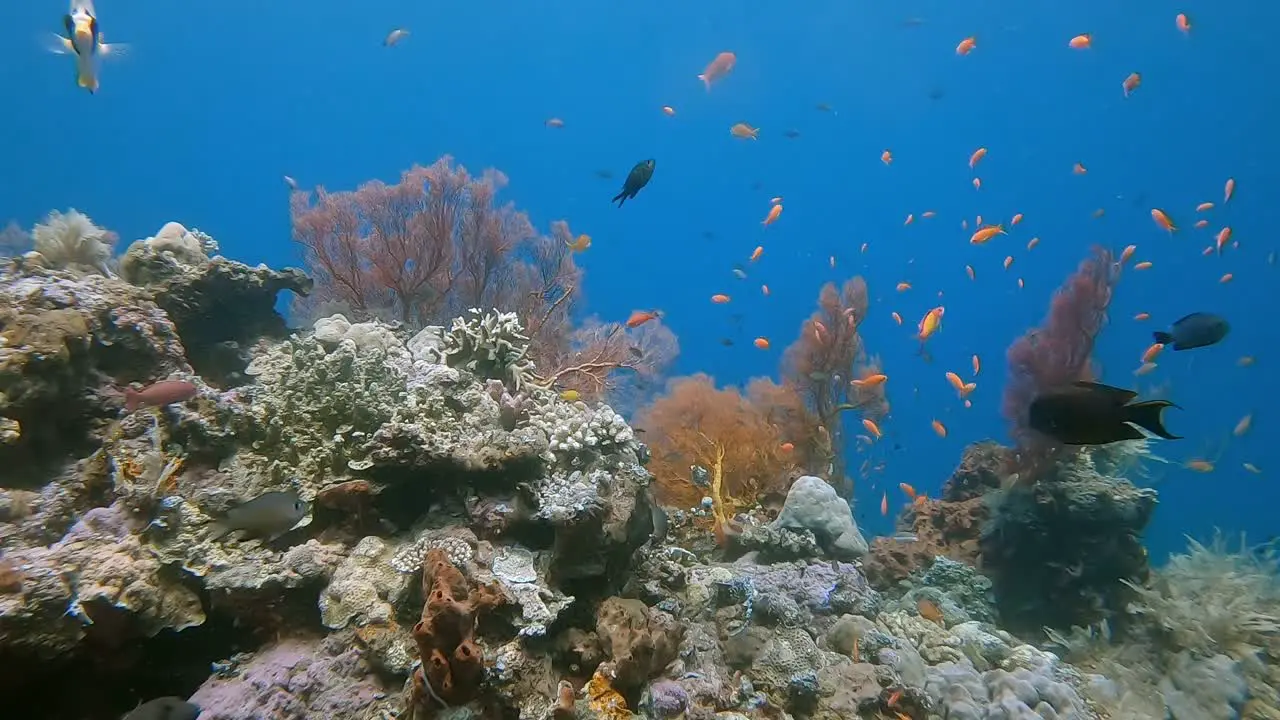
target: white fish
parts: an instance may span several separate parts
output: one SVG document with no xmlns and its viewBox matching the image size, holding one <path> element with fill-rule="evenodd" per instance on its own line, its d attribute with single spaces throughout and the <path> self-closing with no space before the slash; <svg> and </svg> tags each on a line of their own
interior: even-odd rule
<svg viewBox="0 0 1280 720">
<path fill-rule="evenodd" d="M 99 29 L 97 17 L 91 0 L 72 0 L 69 11 L 62 19 L 68 36 L 63 36 L 55 33 L 50 49 L 57 54 L 73 54 L 76 58 L 77 80 L 79 85 L 93 94 L 99 88 L 98 65 L 100 58 L 122 54 L 127 46 L 120 44 L 105 44 L 103 33 Z"/>
<path fill-rule="evenodd" d="M 411 33 L 406 29 L 397 28 L 389 33 L 384 40 L 383 44 L 387 47 L 392 47 Z"/>
</svg>

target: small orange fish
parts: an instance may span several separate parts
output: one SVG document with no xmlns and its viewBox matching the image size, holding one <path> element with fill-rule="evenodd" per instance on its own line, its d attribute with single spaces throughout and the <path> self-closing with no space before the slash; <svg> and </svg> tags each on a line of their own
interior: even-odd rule
<svg viewBox="0 0 1280 720">
<path fill-rule="evenodd" d="M 1153 221 L 1162 229 L 1171 234 L 1177 230 L 1176 226 L 1165 212 L 1158 208 L 1153 208 L 1150 212 Z"/>
<path fill-rule="evenodd" d="M 1073 49 L 1087 49 L 1091 47 L 1091 34 L 1082 34 L 1072 38 L 1069 42 L 1069 47 Z"/>
<path fill-rule="evenodd" d="M 1153 371 L 1157 368 L 1157 364 L 1148 362 L 1143 364 L 1135 370 L 1133 374 L 1136 376 L 1143 376 Z"/>
<path fill-rule="evenodd" d="M 762 255 L 764 250 L 763 246 L 757 246 L 750 256 L 750 261 L 753 262 L 757 261 Z"/>
<path fill-rule="evenodd" d="M 1086 174 L 1087 170 L 1085 166 L 1078 162 L 1073 165 L 1073 174 Z"/>
<path fill-rule="evenodd" d="M 966 385 L 959 375 L 949 371 L 944 374 L 947 380 L 962 398 L 967 394 Z"/>
<path fill-rule="evenodd" d="M 793 443 L 789 442 L 785 442 L 780 445 L 780 449 L 785 453 L 789 453 L 793 451 L 795 447 Z"/>
<path fill-rule="evenodd" d="M 1238 437 L 1243 435 L 1251 429 L 1252 419 L 1252 415 L 1251 413 L 1244 416 L 1237 424 L 1233 430 L 1233 434 Z"/>
<path fill-rule="evenodd" d="M 1205 212 L 1216 206 L 1213 202 L 1204 202 L 1197 205 L 1196 210 L 1198 212 Z"/>
<path fill-rule="evenodd" d="M 876 387 L 883 384 L 888 379 L 886 374 L 881 373 L 873 373 L 861 379 L 856 379 L 851 381 L 851 385 L 861 388 L 867 389 Z"/>
<path fill-rule="evenodd" d="M 917 493 L 913 486 L 904 482 L 899 484 L 900 489 L 911 499 L 913 500 L 917 497 Z"/>
<path fill-rule="evenodd" d="M 1033 249 L 1037 245 L 1038 245 L 1040 240 L 1039 237 L 1033 237 L 1027 244 L 1026 248 L 1029 250 Z"/>
<path fill-rule="evenodd" d="M 1224 204 L 1230 201 L 1233 197 L 1236 184 L 1234 178 L 1228 178 L 1224 186 L 1224 195 L 1223 202 Z"/>
<path fill-rule="evenodd" d="M 947 438 L 947 428 L 939 421 L 935 419 L 931 421 L 931 426 L 934 431 L 940 438 Z"/>
<path fill-rule="evenodd" d="M 716 294 L 711 297 L 711 302 L 718 304 L 724 304 L 729 303 L 731 299 L 729 295 L 723 294 Z"/>
<path fill-rule="evenodd" d="M 1018 224 L 1022 221 L 1024 217 L 1022 213 L 1016 213 L 1012 218 L 1009 225 L 1013 226 Z"/>
<path fill-rule="evenodd" d="M 775 204 L 770 209 L 766 217 L 762 222 L 762 225 L 767 226 L 772 224 L 778 220 L 783 211 L 783 204 Z"/>
<path fill-rule="evenodd" d="M 770 343 L 768 339 L 763 337 L 757 337 L 753 342 L 754 346 L 759 349 L 766 350 L 770 349 Z"/>
<path fill-rule="evenodd" d="M 1139 321 L 1144 321 L 1149 319 L 1150 315 L 1146 312 L 1139 312 L 1134 316 L 1134 320 Z"/>
<path fill-rule="evenodd" d="M 880 159 L 885 165 L 889 165 L 893 162 L 893 158 L 892 154 L 890 150 L 887 149 L 883 151 Z"/>
<path fill-rule="evenodd" d="M 583 252 L 591 247 L 592 240 L 590 236 L 586 234 L 580 234 L 575 240 L 566 243 L 570 250 L 574 252 Z"/>
<path fill-rule="evenodd" d="M 969 265 L 965 266 L 966 273 L 971 281 L 976 279 L 975 270 Z"/>
<path fill-rule="evenodd" d="M 1138 72 L 1133 72 L 1125 78 L 1122 84 L 1125 97 L 1129 97 L 1141 84 L 1141 76 Z"/>
<path fill-rule="evenodd" d="M 759 128 L 754 128 L 747 124 L 739 122 L 730 127 L 730 134 L 739 139 L 745 139 L 758 140 Z"/>
<path fill-rule="evenodd" d="M 736 55 L 732 52 L 725 51 L 718 54 L 707 66 L 702 74 L 698 75 L 698 79 L 703 81 L 707 91 L 710 92 L 713 83 L 730 73 L 733 69 L 736 63 Z"/>
<path fill-rule="evenodd" d="M 971 235 L 970 244 L 984 244 L 1000 234 L 1007 234 L 1003 229 L 1002 225 L 996 225 L 984 227 L 979 229 Z"/>
<path fill-rule="evenodd" d="M 1176 15 L 1175 22 L 1177 28 L 1184 33 L 1189 33 L 1191 26 L 1189 19 L 1185 13 L 1180 13 Z"/>
<path fill-rule="evenodd" d="M 1206 473 L 1212 472 L 1215 468 L 1213 463 L 1209 461 L 1201 459 L 1194 459 L 1187 462 L 1184 467 L 1197 472 Z"/>
<path fill-rule="evenodd" d="M 964 56 L 968 55 L 972 50 L 976 48 L 976 38 L 971 36 L 964 39 L 958 44 L 955 51 L 957 55 Z"/>
<path fill-rule="evenodd" d="M 1202 219 L 1195 222 L 1193 227 L 1196 229 L 1202 229 L 1208 226 L 1209 222 L 1206 220 Z"/>
<path fill-rule="evenodd" d="M 897 292 L 904 292 L 911 289 L 912 286 L 906 282 L 899 282 L 896 287 Z"/>
<path fill-rule="evenodd" d="M 922 213 L 922 218 L 932 218 L 936 216 L 936 212 L 931 210 Z"/>
<path fill-rule="evenodd" d="M 1215 237 L 1215 242 L 1216 250 L 1219 255 L 1221 254 L 1225 245 L 1230 241 L 1232 234 L 1232 229 L 1229 227 L 1223 227 Z"/>
<path fill-rule="evenodd" d="M 920 616 L 925 619 L 941 626 L 944 622 L 944 617 L 941 611 L 935 603 L 926 598 L 919 598 L 917 601 L 917 609 Z"/>
<path fill-rule="evenodd" d="M 880 505 L 880 509 L 882 516 L 887 516 L 888 512 L 887 492 L 882 493 L 882 500 Z"/>
<path fill-rule="evenodd" d="M 944 307 L 938 306 L 928 311 L 922 318 L 918 326 L 918 332 L 917 337 L 922 343 L 925 341 L 940 328 L 945 309 Z"/>
<path fill-rule="evenodd" d="M 1232 281 L 1233 277 L 1233 273 L 1225 273 L 1219 280 L 1219 282 L 1224 284 Z"/>
<path fill-rule="evenodd" d="M 662 312 L 655 310 L 648 311 L 642 310 L 633 311 L 633 312 L 625 324 L 629 328 L 635 328 L 662 317 Z"/>
<path fill-rule="evenodd" d="M 1124 248 L 1121 254 L 1119 262 L 1122 264 L 1131 259 L 1137 248 L 1136 245 L 1129 245 Z"/>
<path fill-rule="evenodd" d="M 662 106 L 661 110 L 665 115 L 669 116 L 673 116 L 677 113 L 674 108 L 670 106 Z"/>
<path fill-rule="evenodd" d="M 891 312 L 891 316 L 894 320 L 897 325 L 902 325 L 902 319 L 899 313 L 895 311 Z"/>
<path fill-rule="evenodd" d="M 762 284 L 761 289 L 763 296 L 769 296 L 770 292 L 769 288 L 766 284 Z"/>
<path fill-rule="evenodd" d="M 982 184 L 981 178 L 977 177 L 972 178 L 972 184 L 975 190 L 981 190 Z"/>
<path fill-rule="evenodd" d="M 1160 343 L 1154 343 L 1148 347 L 1141 357 L 1142 363 L 1150 363 L 1154 362 L 1164 348 L 1164 344 Z"/>
<path fill-rule="evenodd" d="M 906 218 L 904 222 L 904 226 L 911 225 L 914 220 L 914 214 L 909 213 Z"/>
<path fill-rule="evenodd" d="M 980 373 L 980 369 L 981 365 L 980 363 L 979 356 L 975 354 L 972 357 L 972 363 L 973 375 L 976 376 Z"/>
<path fill-rule="evenodd" d="M 882 437 L 882 432 L 876 423 L 870 419 L 864 418 L 861 423 L 873 437 L 878 440 Z"/>
<path fill-rule="evenodd" d="M 1153 263 L 1149 261 L 1143 261 L 1134 265 L 1134 270 L 1145 270 L 1149 269 L 1153 267 Z"/>
<path fill-rule="evenodd" d="M 986 147 L 980 147 L 972 153 L 969 162 L 969 168 L 974 169 L 979 162 L 985 157 L 988 151 Z"/>
<path fill-rule="evenodd" d="M 1007 256 L 1003 262 L 1003 266 L 1005 270 L 1009 269 L 1014 260 L 1013 256 Z"/>
</svg>

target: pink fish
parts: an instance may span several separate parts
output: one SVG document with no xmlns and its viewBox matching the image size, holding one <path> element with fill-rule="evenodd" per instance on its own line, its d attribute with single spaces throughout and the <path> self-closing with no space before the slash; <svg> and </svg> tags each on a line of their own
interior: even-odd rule
<svg viewBox="0 0 1280 720">
<path fill-rule="evenodd" d="M 736 55 L 732 52 L 720 52 L 711 63 L 706 68 L 703 73 L 698 76 L 704 83 L 708 92 L 710 91 L 713 83 L 726 75 L 733 70 L 736 62 Z"/>
<path fill-rule="evenodd" d="M 139 391 L 129 388 L 125 388 L 124 393 L 125 402 L 124 407 L 127 412 L 132 412 L 141 407 L 162 407 L 173 403 L 184 402 L 194 397 L 199 390 L 192 382 L 176 380 L 167 380 L 155 383 Z"/>
</svg>

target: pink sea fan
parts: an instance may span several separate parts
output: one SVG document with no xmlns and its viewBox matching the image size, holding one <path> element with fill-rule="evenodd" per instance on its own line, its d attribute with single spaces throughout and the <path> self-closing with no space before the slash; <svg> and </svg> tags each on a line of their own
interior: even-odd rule
<svg viewBox="0 0 1280 720">
<path fill-rule="evenodd" d="M 1008 377 L 1003 396 L 1003 414 L 1010 423 L 1010 432 L 1024 458 L 1029 461 L 1052 450 L 1054 443 L 1029 428 L 1029 406 L 1036 396 L 1047 389 L 1095 377 L 1091 359 L 1097 335 L 1105 324 L 1107 311 L 1118 276 L 1118 268 L 1109 250 L 1095 247 L 1092 256 L 1084 260 L 1053 296 L 1049 312 L 1041 327 L 1031 329 L 1012 343 L 1007 351 Z"/>
</svg>

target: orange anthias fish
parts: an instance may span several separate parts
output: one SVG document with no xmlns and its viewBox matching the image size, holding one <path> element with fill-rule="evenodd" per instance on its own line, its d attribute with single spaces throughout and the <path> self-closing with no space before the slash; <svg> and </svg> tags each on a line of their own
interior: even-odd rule
<svg viewBox="0 0 1280 720">
<path fill-rule="evenodd" d="M 577 238 L 570 242 L 565 242 L 571 251 L 578 252 L 584 251 L 591 247 L 592 240 L 590 236 L 586 234 L 580 234 Z"/>
<path fill-rule="evenodd" d="M 917 601 L 917 607 L 919 615 L 925 619 L 941 626 L 944 622 L 943 614 L 936 604 L 927 598 L 919 598 Z"/>
<path fill-rule="evenodd" d="M 745 123 L 739 122 L 730 127 L 730 131 L 733 136 L 742 139 L 758 140 L 759 128 L 755 128 Z"/>
<path fill-rule="evenodd" d="M 1150 212 L 1152 219 L 1156 224 L 1167 232 L 1172 233 L 1176 231 L 1177 227 L 1165 212 L 1158 208 L 1153 208 Z"/>
<path fill-rule="evenodd" d="M 913 486 L 907 483 L 903 482 L 899 486 L 902 491 L 912 500 L 913 500 L 917 497 L 917 493 Z"/>
<path fill-rule="evenodd" d="M 763 337 L 757 337 L 753 342 L 754 346 L 759 349 L 764 350 L 768 350 L 770 347 L 770 343 L 768 339 Z"/>
<path fill-rule="evenodd" d="M 955 51 L 957 55 L 964 56 L 970 53 L 974 49 L 976 48 L 976 38 L 972 36 L 964 39 L 958 44 Z"/>
<path fill-rule="evenodd" d="M 875 422 L 868 418 L 863 418 L 862 423 L 863 425 L 872 436 L 876 439 L 880 439 L 882 436 L 882 431 Z"/>
<path fill-rule="evenodd" d="M 766 217 L 762 222 L 762 225 L 768 226 L 776 222 L 782 213 L 783 209 L 783 204 L 775 204 L 770 209 Z"/>
<path fill-rule="evenodd" d="M 1178 13 L 1175 19 L 1176 28 L 1185 33 L 1189 33 L 1191 26 L 1188 16 L 1184 13 Z"/>
<path fill-rule="evenodd" d="M 718 54 L 708 65 L 702 74 L 698 75 L 698 78 L 703 81 L 707 91 L 711 90 L 712 84 L 725 76 L 731 72 L 736 64 L 736 55 L 732 52 L 725 51 Z"/>
<path fill-rule="evenodd" d="M 1069 42 L 1069 47 L 1076 49 L 1087 49 L 1091 47 L 1091 35 L 1087 34 L 1082 34 L 1072 38 Z"/>
<path fill-rule="evenodd" d="M 1228 178 L 1224 186 L 1224 192 L 1223 203 L 1229 202 L 1233 197 L 1236 184 L 1234 178 Z"/>
<path fill-rule="evenodd" d="M 888 508 L 887 493 L 882 493 L 882 500 L 880 505 L 880 509 L 882 516 L 886 516 L 888 513 Z"/>
<path fill-rule="evenodd" d="M 1003 229 L 1002 225 L 997 224 L 992 226 L 982 227 L 972 234 L 970 241 L 971 244 L 983 244 L 989 241 L 996 236 L 1002 234 L 1007 234 Z"/>
<path fill-rule="evenodd" d="M 974 169 L 979 162 L 987 155 L 987 148 L 981 147 L 973 152 L 969 160 L 969 168 Z"/>
<path fill-rule="evenodd" d="M 764 250 L 763 246 L 757 246 L 750 256 L 749 260 L 753 262 L 757 261 L 762 255 Z"/>
<path fill-rule="evenodd" d="M 1133 72 L 1124 79 L 1122 86 L 1125 97 L 1129 97 L 1141 84 L 1141 76 L 1138 72 Z"/>
<path fill-rule="evenodd" d="M 662 317 L 661 311 L 655 310 L 638 310 L 633 312 L 626 322 L 626 327 L 631 328 L 635 328 Z"/>
<path fill-rule="evenodd" d="M 729 295 L 723 294 L 716 294 L 711 297 L 711 301 L 716 304 L 724 304 L 729 303 L 731 299 Z"/>
<path fill-rule="evenodd" d="M 947 428 L 939 421 L 935 419 L 931 421 L 931 426 L 934 431 L 940 438 L 947 438 Z"/>
<path fill-rule="evenodd" d="M 940 328 L 945 309 L 942 305 L 928 311 L 922 318 L 918 325 L 918 330 L 917 339 L 923 343 L 936 332 Z"/>
<path fill-rule="evenodd" d="M 885 165 L 889 165 L 893 163 L 893 158 L 892 154 L 890 150 L 887 149 L 883 151 L 881 156 L 881 160 Z"/>
<path fill-rule="evenodd" d="M 884 383 L 888 379 L 886 374 L 881 373 L 874 373 L 862 378 L 849 381 L 852 386 L 867 389 L 876 387 Z"/>
</svg>

